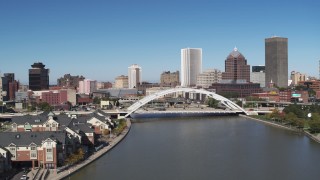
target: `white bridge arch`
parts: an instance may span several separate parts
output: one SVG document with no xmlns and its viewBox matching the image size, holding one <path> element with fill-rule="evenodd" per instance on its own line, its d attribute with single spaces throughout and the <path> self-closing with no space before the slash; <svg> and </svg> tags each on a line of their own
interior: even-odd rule
<svg viewBox="0 0 320 180">
<path fill-rule="evenodd" d="M 180 92 L 196 93 L 205 94 L 209 97 L 213 98 L 219 101 L 223 104 L 228 108 L 234 110 L 238 110 L 243 112 L 246 114 L 248 113 L 242 108 L 235 103 L 224 97 L 217 94 L 216 93 L 207 91 L 203 89 L 182 88 L 171 88 L 173 89 L 164 90 L 145 97 L 142 99 L 131 105 L 127 110 L 129 111 L 128 114 L 125 115 L 125 117 L 127 117 L 134 112 L 144 105 L 153 100 L 164 96 L 168 94 Z"/>
</svg>

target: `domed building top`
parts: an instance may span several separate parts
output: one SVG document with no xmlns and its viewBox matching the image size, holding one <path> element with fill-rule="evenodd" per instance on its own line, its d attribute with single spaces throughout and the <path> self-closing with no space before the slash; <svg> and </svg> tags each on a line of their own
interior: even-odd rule
<svg viewBox="0 0 320 180">
<path fill-rule="evenodd" d="M 229 59 L 230 58 L 244 58 L 244 56 L 240 53 L 236 47 L 235 47 L 233 51 L 229 54 L 227 58 Z"/>
</svg>

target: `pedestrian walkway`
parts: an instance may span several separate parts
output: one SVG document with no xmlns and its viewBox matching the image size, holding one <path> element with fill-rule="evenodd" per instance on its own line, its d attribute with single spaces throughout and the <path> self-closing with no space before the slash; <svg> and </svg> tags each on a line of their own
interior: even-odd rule
<svg viewBox="0 0 320 180">
<path fill-rule="evenodd" d="M 66 170 L 56 173 L 56 171 L 51 171 L 47 179 L 50 180 L 59 180 L 67 177 L 76 172 L 82 168 L 86 166 L 100 157 L 118 144 L 128 133 L 131 127 L 131 123 L 130 120 L 126 120 L 127 126 L 121 134 L 113 139 L 111 140 L 113 141 L 109 142 L 109 145 L 105 147 L 98 151 L 82 162 L 73 166 Z"/>
</svg>

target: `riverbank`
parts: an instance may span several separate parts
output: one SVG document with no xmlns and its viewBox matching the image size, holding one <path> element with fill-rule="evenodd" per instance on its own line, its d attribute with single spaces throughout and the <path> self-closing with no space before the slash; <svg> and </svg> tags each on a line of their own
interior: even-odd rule
<svg viewBox="0 0 320 180">
<path fill-rule="evenodd" d="M 130 120 L 126 120 L 127 126 L 120 135 L 116 137 L 110 142 L 109 141 L 109 145 L 105 147 L 98 151 L 82 162 L 73 166 L 66 170 L 62 171 L 57 174 L 56 171 L 51 171 L 49 175 L 46 179 L 51 180 L 58 180 L 66 178 L 72 174 L 80 170 L 94 161 L 98 159 L 114 147 L 120 142 L 124 139 L 130 130 L 131 126 L 131 122 Z"/>
<path fill-rule="evenodd" d="M 274 122 L 267 121 L 252 117 L 245 115 L 241 115 L 241 114 L 238 116 L 244 117 L 257 121 L 270 125 L 276 127 L 292 131 L 297 132 L 302 132 L 300 131 L 299 131 L 296 129 L 291 128 L 280 124 L 278 124 Z"/>
<path fill-rule="evenodd" d="M 282 125 L 272 122 L 259 119 L 245 115 L 240 115 L 241 117 L 245 117 L 250 119 L 253 120 L 261 122 L 272 126 L 277 127 L 288 130 L 296 132 L 303 132 L 305 135 L 318 143 L 320 143 L 320 135 L 314 135 L 304 130 L 302 131 L 298 131 L 300 130 L 295 129 Z"/>
</svg>

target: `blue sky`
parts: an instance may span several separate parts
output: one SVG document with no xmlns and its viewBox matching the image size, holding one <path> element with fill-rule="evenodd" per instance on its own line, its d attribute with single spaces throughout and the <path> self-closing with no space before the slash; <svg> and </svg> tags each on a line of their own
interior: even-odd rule
<svg viewBox="0 0 320 180">
<path fill-rule="evenodd" d="M 12 72 L 16 74 L 16 78 L 23 83 L 28 84 L 28 70 L 35 61 L 42 61 L 50 71 L 50 83 L 55 84 L 57 78 L 67 73 L 74 75 L 82 75 L 88 78 L 100 81 L 113 81 L 117 75 L 127 74 L 127 67 L 135 63 L 142 67 L 142 80 L 153 82 L 159 81 L 161 72 L 180 70 L 180 49 L 186 47 L 203 48 L 203 70 L 210 68 L 217 68 L 224 71 L 224 60 L 231 51 L 236 46 L 247 59 L 250 65 L 264 65 L 264 39 L 275 35 L 289 38 L 289 72 L 293 70 L 314 76 L 318 76 L 318 62 L 320 58 L 320 1 L 314 0 L 263 0 L 241 0 L 236 1 L 226 0 L 221 1 L 213 0 L 108 0 L 101 1 L 63 0 L 19 0 L 0 0 L 0 73 Z"/>
</svg>

